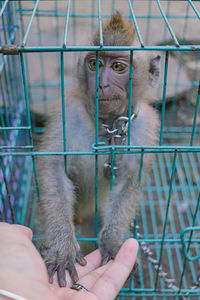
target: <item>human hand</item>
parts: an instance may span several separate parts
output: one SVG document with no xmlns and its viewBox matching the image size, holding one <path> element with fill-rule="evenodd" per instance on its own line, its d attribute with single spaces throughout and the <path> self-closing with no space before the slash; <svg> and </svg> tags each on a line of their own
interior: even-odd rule
<svg viewBox="0 0 200 300">
<path fill-rule="evenodd" d="M 138 245 L 136 241 L 132 239 L 127 240 L 120 249 L 115 259 L 110 261 L 105 265 L 100 267 L 101 261 L 101 255 L 98 249 L 86 256 L 87 265 L 83 267 L 77 264 L 77 268 L 79 279 L 78 283 L 83 285 L 90 292 L 82 292 L 71 289 L 71 280 L 69 274 L 66 272 L 68 287 L 64 288 L 60 288 L 54 284 L 49 284 L 46 268 L 40 255 L 32 243 L 32 231 L 26 227 L 18 225 L 11 225 L 4 223 L 0 223 L 0 238 L 1 242 L 0 247 L 0 289 L 6 290 L 21 296 L 30 300 L 41 300 L 45 299 L 52 300 L 65 300 L 69 299 L 78 300 L 96 300 L 94 299 L 110 300 L 115 298 L 130 273 L 132 269 L 137 255 Z"/>
</svg>

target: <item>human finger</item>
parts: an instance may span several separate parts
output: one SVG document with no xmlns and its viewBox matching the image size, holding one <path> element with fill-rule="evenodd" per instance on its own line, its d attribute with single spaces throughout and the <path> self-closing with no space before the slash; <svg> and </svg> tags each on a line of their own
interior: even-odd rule
<svg viewBox="0 0 200 300">
<path fill-rule="evenodd" d="M 99 300 L 108 300 L 115 299 L 120 290 L 130 273 L 132 269 L 136 259 L 138 249 L 138 245 L 137 241 L 133 239 L 129 239 L 123 244 L 115 258 L 113 262 L 110 266 L 96 282 L 90 290 L 92 292 L 96 295 Z"/>
<path fill-rule="evenodd" d="M 32 240 L 33 233 L 32 233 L 31 229 L 22 225 L 14 224 L 9 224 L 4 222 L 0 222 L 0 233 L 1 239 L 5 238 L 7 242 L 8 240 L 8 238 L 14 240 L 18 241 L 22 239 L 23 240 L 24 240 L 24 236 L 28 237 L 29 240 Z"/>
<path fill-rule="evenodd" d="M 25 226 L 16 224 L 12 224 L 12 227 L 14 227 L 18 230 L 25 234 L 29 239 L 30 240 L 32 241 L 33 235 L 33 233 L 31 229 Z"/>
<path fill-rule="evenodd" d="M 113 260 L 110 260 L 108 263 L 90 272 L 81 278 L 79 280 L 77 283 L 83 285 L 86 289 L 90 291 L 91 289 L 97 281 L 110 266 L 113 262 Z"/>
</svg>

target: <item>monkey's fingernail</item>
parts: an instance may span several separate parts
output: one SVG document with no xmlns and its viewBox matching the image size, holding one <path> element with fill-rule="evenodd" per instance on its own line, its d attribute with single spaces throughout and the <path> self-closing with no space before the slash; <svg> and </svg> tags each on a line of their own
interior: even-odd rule
<svg viewBox="0 0 200 300">
<path fill-rule="evenodd" d="M 56 271 L 57 266 L 55 265 L 57 264 L 47 264 L 46 267 L 47 265 L 47 270 L 49 279 L 49 283 L 53 283 L 53 276 Z"/>
<path fill-rule="evenodd" d="M 110 259 L 110 257 L 108 256 L 104 257 L 102 259 L 101 265 L 103 265 L 107 264 Z"/>
<path fill-rule="evenodd" d="M 60 264 L 62 265 L 59 265 L 57 271 L 57 275 L 60 288 L 61 287 L 66 287 L 65 272 L 65 268 L 64 264 Z"/>
<path fill-rule="evenodd" d="M 61 279 L 59 281 L 59 286 L 62 287 L 66 287 L 66 281 L 67 280 Z"/>
<path fill-rule="evenodd" d="M 77 256 L 76 260 L 81 266 L 85 266 L 87 263 L 87 262 L 83 255 L 81 254 Z"/>
<path fill-rule="evenodd" d="M 68 269 L 70 275 L 73 282 L 74 283 L 78 281 L 79 279 L 78 274 L 74 265 L 72 262 L 69 262 L 68 265 L 67 269 Z"/>
<path fill-rule="evenodd" d="M 72 273 L 69 272 L 72 279 L 73 283 L 76 283 L 79 279 L 78 274 Z"/>
<path fill-rule="evenodd" d="M 51 285 L 53 282 L 53 277 L 49 277 L 49 280 L 48 280 Z"/>
</svg>

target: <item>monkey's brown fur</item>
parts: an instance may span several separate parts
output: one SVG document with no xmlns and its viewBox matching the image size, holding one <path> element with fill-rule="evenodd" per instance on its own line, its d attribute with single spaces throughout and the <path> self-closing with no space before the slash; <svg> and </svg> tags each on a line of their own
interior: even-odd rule
<svg viewBox="0 0 200 300">
<path fill-rule="evenodd" d="M 135 33 L 135 28 L 122 18 L 122 16 L 120 12 L 116 12 L 110 19 L 102 25 L 103 41 L 103 45 L 106 46 L 130 46 L 135 38 L 136 38 Z M 99 35 L 99 30 L 97 30 L 97 31 L 93 38 L 93 43 L 94 45 L 98 45 L 100 44 Z"/>
<path fill-rule="evenodd" d="M 57 270 L 60 287 L 65 285 L 65 269 L 68 269 L 73 280 L 77 282 L 78 276 L 75 267 L 76 260 L 81 264 L 85 264 L 75 237 L 74 219 L 75 209 L 79 210 L 78 215 L 83 219 L 94 213 L 95 203 L 95 155 L 73 155 L 67 156 L 67 174 L 65 173 L 64 160 L 63 156 L 55 156 L 40 156 L 37 161 L 40 198 L 37 213 L 39 224 L 38 228 L 41 234 L 38 240 L 46 249 L 43 254 L 51 282 L 54 274 Z M 99 207 L 105 203 L 101 213 L 103 225 L 99 234 L 99 246 L 102 256 L 102 262 L 106 263 L 109 259 L 114 258 L 129 231 L 129 227 L 134 217 L 140 197 L 140 191 L 138 183 L 138 177 L 141 155 L 137 153 L 133 154 L 116 155 L 115 161 L 118 167 L 112 191 L 110 191 L 110 178 L 105 173 L 105 165 L 109 160 L 108 154 L 98 156 L 98 193 Z M 95 63 L 96 53 L 90 52 L 79 59 L 78 68 L 78 84 L 74 94 L 68 94 L 66 109 L 66 131 L 67 151 L 74 152 L 91 151 L 91 145 L 95 143 Z M 111 141 L 104 128 L 103 123 L 111 127 L 116 118 L 128 115 L 129 83 L 129 52 L 103 51 L 99 53 L 99 142 L 104 142 L 107 146 Z M 139 115 L 131 122 L 130 139 L 131 146 L 154 145 L 157 141 L 158 118 L 156 113 L 143 96 L 150 86 L 154 86 L 159 77 L 159 56 L 149 56 L 141 51 L 134 51 L 133 60 L 133 74 L 132 109 Z M 104 42 L 108 45 L 130 45 L 135 42 L 133 28 L 117 13 L 103 27 Z M 59 101 L 50 115 L 49 121 L 41 147 L 41 151 L 54 152 L 63 152 L 62 110 L 61 101 Z M 146 166 L 150 165 L 151 160 L 148 154 L 144 155 L 143 172 Z M 98 44 L 98 33 L 96 33 L 93 42 Z"/>
</svg>

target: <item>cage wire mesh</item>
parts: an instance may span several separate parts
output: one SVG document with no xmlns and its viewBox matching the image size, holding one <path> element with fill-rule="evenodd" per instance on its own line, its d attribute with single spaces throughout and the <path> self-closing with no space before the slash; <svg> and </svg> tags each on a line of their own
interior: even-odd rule
<svg viewBox="0 0 200 300">
<path fill-rule="evenodd" d="M 73 72 L 79 53 L 93 49 L 99 56 L 100 51 L 109 49 L 103 46 L 91 46 L 90 41 L 96 27 L 102 28 L 102 22 L 108 18 L 118 9 L 135 27 L 141 46 L 120 48 L 132 52 L 136 50 L 149 52 L 156 51 L 162 54 L 161 75 L 160 82 L 152 101 L 160 114 L 160 134 L 159 145 L 152 147 L 147 145 L 142 147 L 124 146 L 124 153 L 141 153 L 141 163 L 138 173 L 141 178 L 143 156 L 153 153 L 151 170 L 145 176 L 145 181 L 141 184 L 142 194 L 137 219 L 133 221 L 133 236 L 137 238 L 140 245 L 138 274 L 127 282 L 119 294 L 119 299 L 188 299 L 200 299 L 200 217 L 199 213 L 200 191 L 200 127 L 199 106 L 200 90 L 199 86 L 200 70 L 200 1 L 191 0 L 175 1 L 165 0 L 139 1 L 123 0 L 103 1 L 86 0 L 50 1 L 36 0 L 12 1 L 0 1 L 0 76 L 0 212 L 0 221 L 24 224 L 34 228 L 34 209 L 39 196 L 35 158 L 40 155 L 39 142 L 48 120 L 48 111 L 55 99 L 60 98 L 65 106 L 68 88 L 74 84 Z M 110 151 L 108 146 L 98 145 L 98 135 L 89 155 L 98 155 L 106 150 Z M 94 236 L 85 237 L 78 233 L 78 240 L 97 243 L 98 223 L 96 210 L 96 232 Z M 63 152 L 56 155 L 68 155 L 66 142 L 63 144 Z M 114 146 L 114 155 L 121 150 Z M 95 185 L 98 189 L 98 180 Z"/>
</svg>

